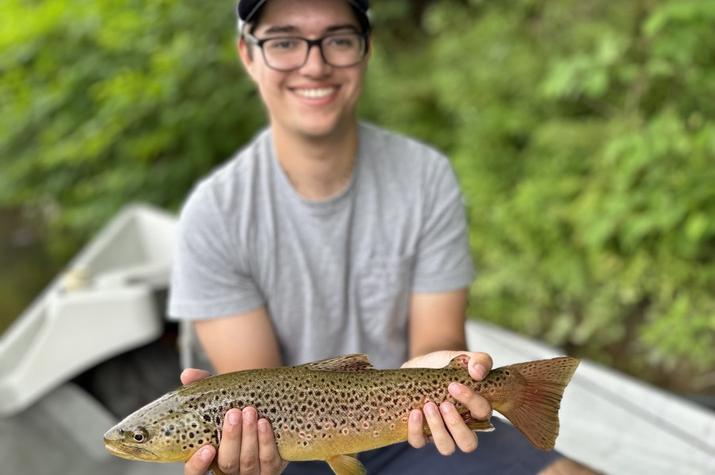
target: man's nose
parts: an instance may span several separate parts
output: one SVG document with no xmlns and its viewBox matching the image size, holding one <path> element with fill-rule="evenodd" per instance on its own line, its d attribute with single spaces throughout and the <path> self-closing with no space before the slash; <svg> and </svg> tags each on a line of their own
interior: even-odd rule
<svg viewBox="0 0 715 475">
<path fill-rule="evenodd" d="M 323 76 L 329 73 L 331 66 L 325 62 L 322 56 L 320 48 L 318 45 L 310 45 L 308 53 L 308 57 L 306 62 L 300 70 L 304 74 L 314 76 Z"/>
</svg>

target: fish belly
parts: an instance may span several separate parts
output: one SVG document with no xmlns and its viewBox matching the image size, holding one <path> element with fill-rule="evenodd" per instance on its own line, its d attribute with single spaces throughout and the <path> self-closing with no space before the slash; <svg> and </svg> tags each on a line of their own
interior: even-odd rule
<svg viewBox="0 0 715 475">
<path fill-rule="evenodd" d="M 281 457 L 287 461 L 326 460 L 338 454 L 353 454 L 386 446 L 406 440 L 407 427 L 406 422 L 388 423 L 381 426 L 354 428 L 343 430 L 324 432 L 320 434 L 301 432 L 288 434 L 282 434 L 278 447 Z"/>
</svg>

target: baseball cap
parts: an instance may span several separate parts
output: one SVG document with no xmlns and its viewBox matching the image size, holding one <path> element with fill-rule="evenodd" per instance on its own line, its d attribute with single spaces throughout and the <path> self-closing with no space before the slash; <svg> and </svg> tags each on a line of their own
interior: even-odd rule
<svg viewBox="0 0 715 475">
<path fill-rule="evenodd" d="M 240 0 L 236 7 L 236 11 L 239 18 L 239 28 L 242 29 L 243 25 L 251 22 L 260 9 L 265 4 L 267 0 Z M 361 24 L 366 31 L 370 29 L 370 0 L 346 0 L 355 10 L 360 15 L 359 20 Z"/>
</svg>

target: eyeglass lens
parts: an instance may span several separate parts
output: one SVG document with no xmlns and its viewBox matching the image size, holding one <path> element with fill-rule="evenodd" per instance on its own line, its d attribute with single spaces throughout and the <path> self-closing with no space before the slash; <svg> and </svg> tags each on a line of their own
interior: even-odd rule
<svg viewBox="0 0 715 475">
<path fill-rule="evenodd" d="M 283 70 L 297 69 L 305 64 L 309 55 L 309 40 L 297 37 L 282 37 L 263 40 L 263 54 L 267 64 L 273 68 Z M 360 62 L 363 58 L 365 51 L 365 41 L 362 35 L 355 33 L 334 34 L 321 38 L 319 45 L 323 59 L 330 65 L 340 67 L 352 66 Z"/>
</svg>

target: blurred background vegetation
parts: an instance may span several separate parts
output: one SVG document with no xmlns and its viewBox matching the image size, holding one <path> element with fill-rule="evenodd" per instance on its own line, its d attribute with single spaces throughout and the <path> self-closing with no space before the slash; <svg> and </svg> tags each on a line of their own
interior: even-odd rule
<svg viewBox="0 0 715 475">
<path fill-rule="evenodd" d="M 480 273 L 471 290 L 471 314 L 620 369 L 674 391 L 715 395 L 715 27 L 715 2 L 708 0 L 589 0 L 373 0 L 376 36 L 361 113 L 366 119 L 435 144 L 453 158 L 468 204 L 473 252 Z M 235 58 L 233 1 L 3 0 L 0 6 L 0 248 L 0 331 L 13 319 L 67 259 L 123 205 L 139 199 L 176 212 L 193 183 L 244 144 L 266 120 L 259 99 Z"/>
</svg>

